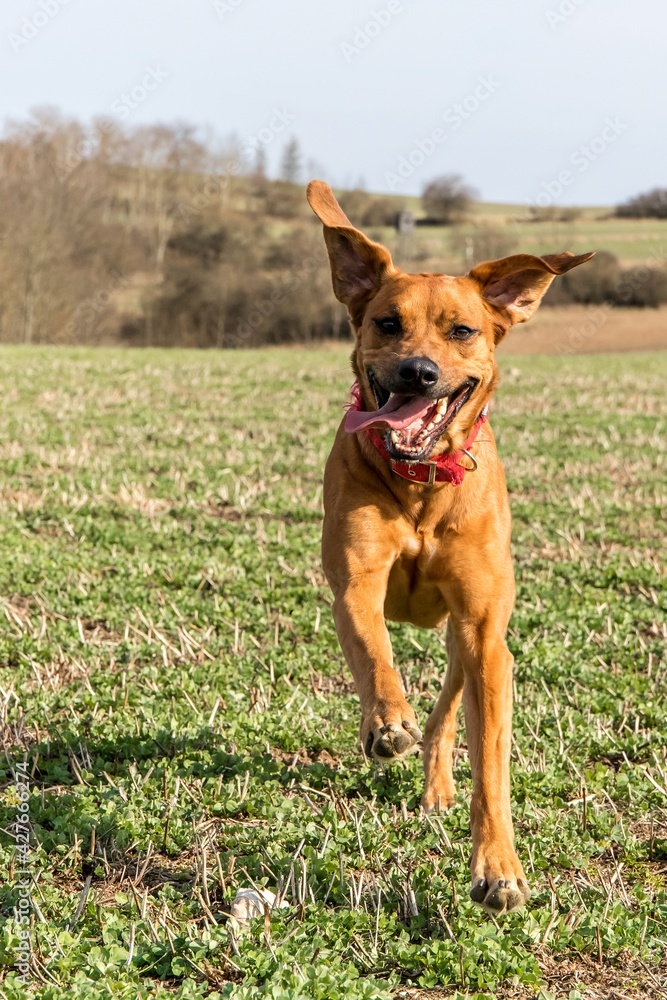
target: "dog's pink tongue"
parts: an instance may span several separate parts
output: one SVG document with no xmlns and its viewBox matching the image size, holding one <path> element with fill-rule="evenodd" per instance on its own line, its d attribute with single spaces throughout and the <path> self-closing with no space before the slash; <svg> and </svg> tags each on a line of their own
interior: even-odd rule
<svg viewBox="0 0 667 1000">
<path fill-rule="evenodd" d="M 348 410 L 345 422 L 345 431 L 354 433 L 373 425 L 382 424 L 395 429 L 403 429 L 409 426 L 419 417 L 427 413 L 434 405 L 434 400 L 421 397 L 412 397 L 392 396 L 384 406 L 375 411 L 366 411 Z"/>
</svg>

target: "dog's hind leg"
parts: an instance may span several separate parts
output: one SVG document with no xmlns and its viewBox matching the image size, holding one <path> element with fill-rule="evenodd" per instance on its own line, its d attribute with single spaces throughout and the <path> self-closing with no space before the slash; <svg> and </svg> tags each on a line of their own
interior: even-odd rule
<svg viewBox="0 0 667 1000">
<path fill-rule="evenodd" d="M 424 738 L 424 763 L 426 779 L 422 805 L 426 811 L 449 809 L 454 803 L 455 787 L 453 776 L 453 751 L 457 721 L 457 713 L 462 697 L 464 675 L 451 623 L 447 625 L 447 638 L 448 667 L 439 699 L 426 724 Z"/>
<path fill-rule="evenodd" d="M 530 893 L 521 864 L 515 850 L 510 801 L 510 759 L 512 703 L 512 656 L 504 640 L 504 628 L 492 624 L 493 615 L 489 614 L 483 627 L 476 630 L 476 640 L 470 644 L 457 629 L 457 638 L 465 674 L 464 703 L 468 747 L 473 780 L 473 795 L 471 803 L 471 824 L 473 847 L 471 859 L 472 888 L 470 894 L 473 900 L 495 914 L 508 912 L 521 906 L 529 898 Z"/>
</svg>

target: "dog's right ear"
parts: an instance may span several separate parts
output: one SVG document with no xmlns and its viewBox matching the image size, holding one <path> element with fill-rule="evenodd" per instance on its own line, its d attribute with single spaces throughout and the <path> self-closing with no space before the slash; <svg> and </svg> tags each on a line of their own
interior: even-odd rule
<svg viewBox="0 0 667 1000">
<path fill-rule="evenodd" d="M 319 180 L 312 180 L 308 186 L 307 195 L 310 206 L 323 224 L 325 242 L 329 256 L 334 294 L 347 307 L 353 321 L 357 326 L 361 321 L 366 304 L 379 288 L 385 278 L 395 271 L 389 251 L 385 247 L 370 240 L 352 225 L 336 200 L 329 185 Z"/>
</svg>

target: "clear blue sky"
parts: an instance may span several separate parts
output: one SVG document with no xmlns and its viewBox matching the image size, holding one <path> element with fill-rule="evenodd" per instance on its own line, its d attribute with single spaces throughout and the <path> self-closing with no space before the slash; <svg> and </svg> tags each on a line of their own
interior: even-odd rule
<svg viewBox="0 0 667 1000">
<path fill-rule="evenodd" d="M 50 104 L 84 120 L 124 105 L 123 93 L 141 94 L 147 70 L 157 71 L 143 99 L 126 106 L 126 123 L 184 120 L 247 140 L 262 134 L 271 166 L 275 170 L 287 135 L 296 134 L 311 168 L 335 185 L 353 185 L 361 179 L 369 189 L 419 193 L 424 182 L 441 173 L 460 172 L 487 200 L 533 202 L 544 192 L 558 204 L 607 204 L 657 185 L 667 186 L 667 129 L 664 122 L 667 91 L 667 6 L 654 0 L 374 0 L 106 0 L 3 0 L 0 10 L 0 89 L 4 117 L 23 119 L 34 106 Z"/>
</svg>

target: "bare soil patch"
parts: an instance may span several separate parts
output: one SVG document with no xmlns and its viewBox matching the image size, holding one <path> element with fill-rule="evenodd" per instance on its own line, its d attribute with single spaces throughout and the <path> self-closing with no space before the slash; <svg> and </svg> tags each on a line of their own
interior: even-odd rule
<svg viewBox="0 0 667 1000">
<path fill-rule="evenodd" d="M 541 309 L 529 324 L 513 329 L 501 345 L 500 350 L 505 353 L 520 354 L 572 354 L 667 349 L 667 306 L 656 309 L 620 309 L 604 306 L 578 306 Z"/>
</svg>

